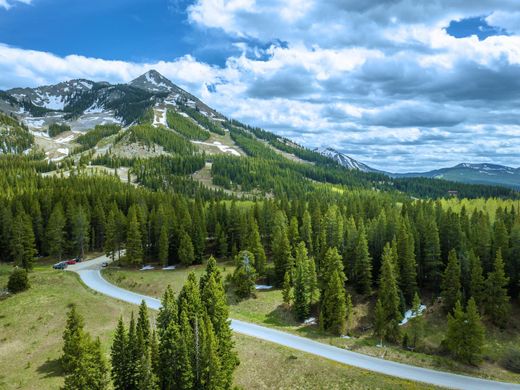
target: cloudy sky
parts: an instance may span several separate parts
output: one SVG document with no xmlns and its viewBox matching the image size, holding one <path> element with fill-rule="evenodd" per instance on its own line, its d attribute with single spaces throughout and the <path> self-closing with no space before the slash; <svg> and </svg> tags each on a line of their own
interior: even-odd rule
<svg viewBox="0 0 520 390">
<path fill-rule="evenodd" d="M 257 0 L 97 0 L 83 1 L 57 0 L 0 0 L 0 89 L 47 84 L 78 77 L 115 82 L 126 82 L 148 70 L 154 68 L 226 115 L 289 137 L 307 146 L 332 146 L 376 168 L 398 172 L 424 170 L 443 167 L 461 162 L 493 162 L 519 167 L 520 163 L 520 2 L 516 0 Z"/>
</svg>

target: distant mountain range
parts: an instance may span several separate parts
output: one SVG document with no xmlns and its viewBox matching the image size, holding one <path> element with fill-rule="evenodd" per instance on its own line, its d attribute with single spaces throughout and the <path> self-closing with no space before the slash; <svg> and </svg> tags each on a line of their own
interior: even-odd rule
<svg viewBox="0 0 520 390">
<path fill-rule="evenodd" d="M 400 174 L 390 174 L 394 177 L 425 177 L 455 181 L 473 184 L 480 184 L 501 185 L 517 189 L 520 189 L 520 168 L 513 168 L 496 164 L 484 163 L 478 164 L 462 163 L 452 167 L 439 169 L 426 172 L 418 173 L 417 172 Z"/>
<path fill-rule="evenodd" d="M 179 87 L 155 70 L 151 70 L 126 84 L 111 84 L 107 82 L 98 82 L 82 79 L 77 79 L 37 88 L 15 88 L 5 91 L 0 91 L 0 111 L 15 115 L 34 133 L 45 133 L 51 123 L 67 123 L 74 131 L 84 131 L 92 128 L 98 124 L 116 123 L 125 126 L 138 122 L 148 110 L 152 110 L 158 107 L 183 107 L 194 109 L 211 119 L 224 122 L 225 117 L 185 90 Z M 495 164 L 460 164 L 453 167 L 423 172 L 396 174 L 377 170 L 331 147 L 323 147 L 312 150 L 334 161 L 346 169 L 385 174 L 395 178 L 420 177 L 443 179 L 465 183 L 499 185 L 520 189 L 520 168 L 512 168 Z"/>
</svg>

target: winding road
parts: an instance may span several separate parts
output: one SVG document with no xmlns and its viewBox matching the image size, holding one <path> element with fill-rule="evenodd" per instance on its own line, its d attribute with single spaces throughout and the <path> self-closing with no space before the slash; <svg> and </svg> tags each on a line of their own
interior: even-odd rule
<svg viewBox="0 0 520 390">
<path fill-rule="evenodd" d="M 257 338 L 352 366 L 391 376 L 438 386 L 457 389 L 480 389 L 484 390 L 505 389 L 520 389 L 520 385 L 494 381 L 423 368 L 373 357 L 317 342 L 309 339 L 251 323 L 232 319 L 231 326 L 235 332 Z M 149 307 L 158 311 L 161 305 L 160 300 L 123 289 L 113 285 L 104 279 L 101 274 L 102 263 L 110 261 L 105 255 L 95 259 L 69 266 L 68 270 L 78 273 L 81 279 L 87 286 L 96 291 L 119 300 L 138 305 L 143 299 Z"/>
</svg>

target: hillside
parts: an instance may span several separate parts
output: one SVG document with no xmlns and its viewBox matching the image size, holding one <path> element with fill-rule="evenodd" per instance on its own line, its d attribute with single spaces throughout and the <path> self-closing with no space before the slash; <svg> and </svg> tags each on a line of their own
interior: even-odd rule
<svg viewBox="0 0 520 390">
<path fill-rule="evenodd" d="M 106 82 L 95 82 L 87 80 L 72 80 L 54 85 L 31 88 L 15 88 L 0 94 L 0 108 L 19 119 L 22 127 L 28 130 L 36 146 L 44 151 L 47 160 L 60 163 L 65 171 L 74 165 L 101 165 L 111 168 L 125 167 L 139 184 L 155 188 L 174 188 L 192 193 L 200 187 L 232 196 L 280 195 L 321 189 L 320 185 L 334 186 L 338 189 L 354 188 L 404 192 L 414 196 L 446 197 L 449 190 L 457 190 L 461 196 L 517 196 L 509 190 L 494 187 L 451 183 L 446 181 L 435 183 L 419 178 L 393 178 L 331 148 L 309 149 L 290 140 L 259 128 L 228 119 L 153 69 L 126 84 L 112 85 Z M 166 157 L 176 167 L 169 170 L 159 167 Z M 454 175 L 444 178 L 459 181 Z"/>
</svg>

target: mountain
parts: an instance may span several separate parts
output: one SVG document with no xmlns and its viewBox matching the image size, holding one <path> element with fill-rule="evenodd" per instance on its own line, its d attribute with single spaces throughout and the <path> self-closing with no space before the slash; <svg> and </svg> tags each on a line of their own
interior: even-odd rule
<svg viewBox="0 0 520 390">
<path fill-rule="evenodd" d="M 424 172 L 416 172 L 401 174 L 391 174 L 395 177 L 424 177 L 449 180 L 471 184 L 479 184 L 500 185 L 520 189 L 520 168 L 514 168 L 496 164 L 484 163 L 478 164 L 462 163 L 452 167 Z"/>
<path fill-rule="evenodd" d="M 194 96 L 179 87 L 155 70 L 151 70 L 126 84 L 111 84 L 107 82 L 98 82 L 82 79 L 78 79 L 35 88 L 15 88 L 5 91 L 0 91 L 0 111 L 16 115 L 31 128 L 38 130 L 44 129 L 54 122 L 72 121 L 71 128 L 81 130 L 91 128 L 97 124 L 114 123 L 128 125 L 137 121 L 145 112 L 158 104 L 183 105 L 196 109 L 214 118 L 223 119 L 223 117 Z"/>
<path fill-rule="evenodd" d="M 365 172 L 382 172 L 367 166 L 367 165 L 356 160 L 330 147 L 324 148 L 315 148 L 314 151 L 319 153 L 324 156 L 328 157 L 340 164 L 342 166 L 348 169 L 359 170 Z"/>
</svg>

